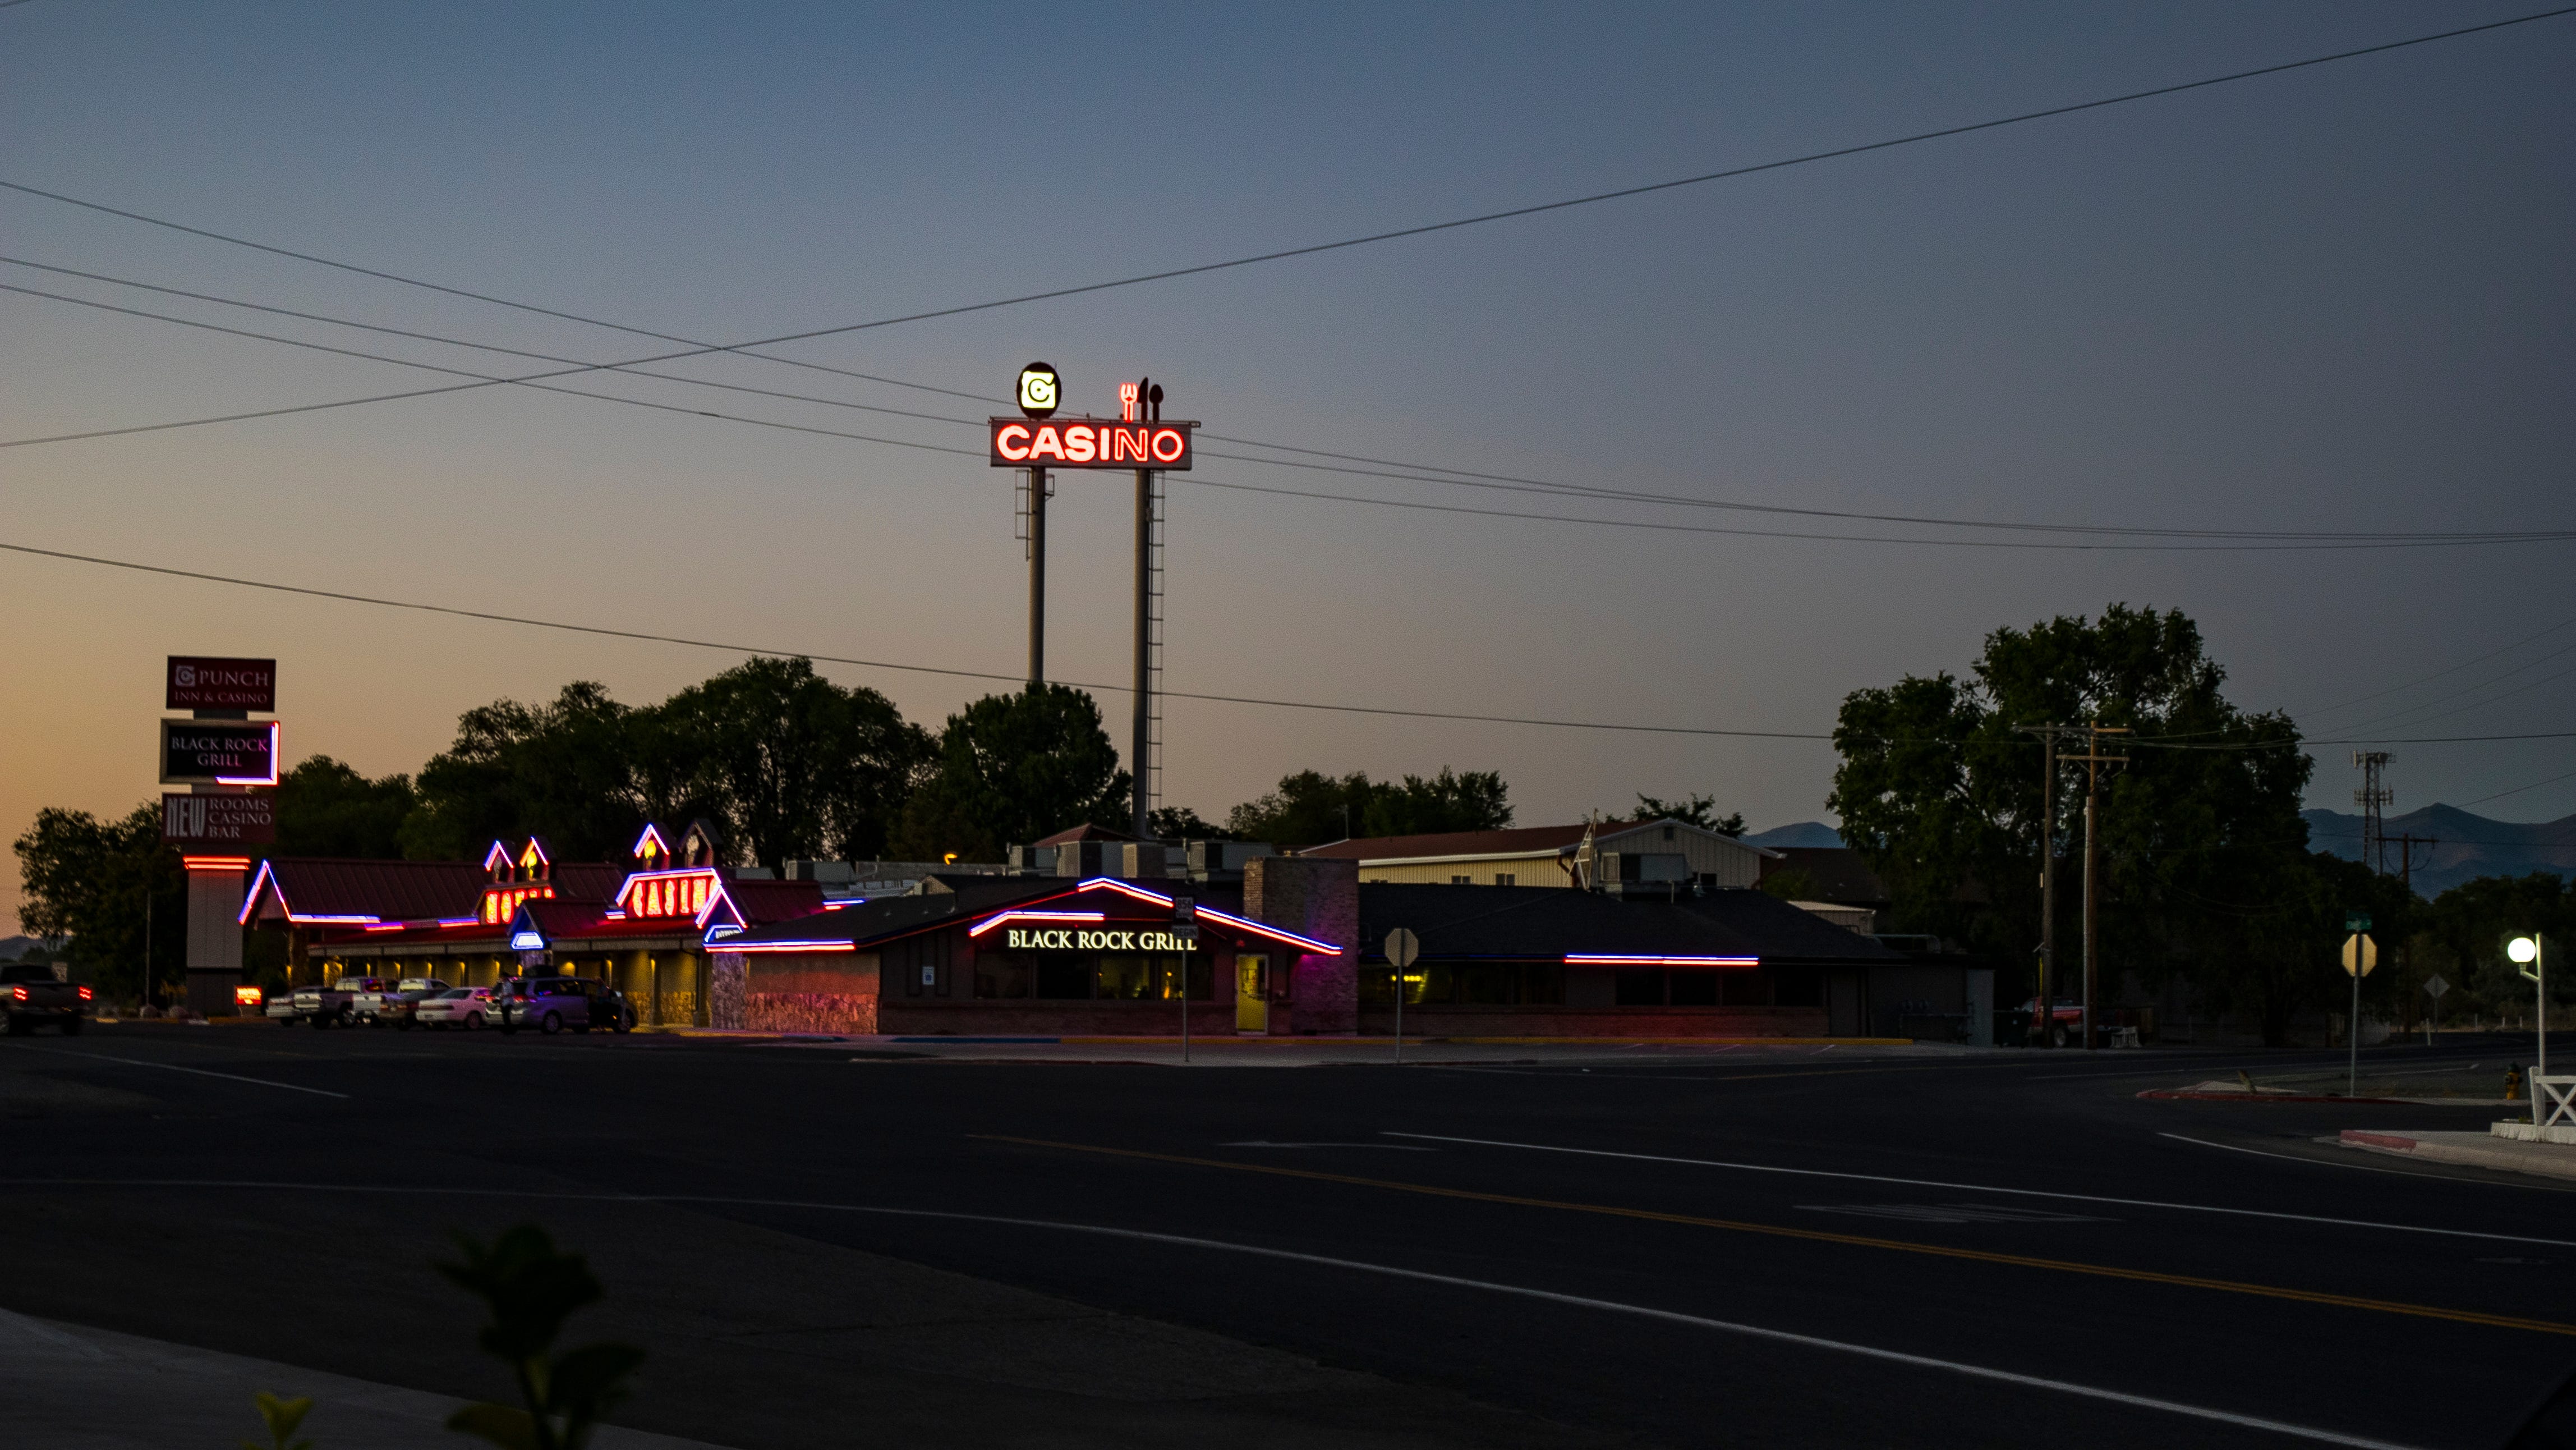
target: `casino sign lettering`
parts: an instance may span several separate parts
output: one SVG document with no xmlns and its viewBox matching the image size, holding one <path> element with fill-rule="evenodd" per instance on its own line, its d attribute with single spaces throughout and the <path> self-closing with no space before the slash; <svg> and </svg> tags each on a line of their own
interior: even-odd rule
<svg viewBox="0 0 2576 1450">
<path fill-rule="evenodd" d="M 1186 952 L 1194 949 L 1195 943 L 1167 930 L 1109 930 L 1009 928 L 1005 945 L 1012 950 L 1061 950 L 1127 952 Z"/>
<path fill-rule="evenodd" d="M 1192 423 L 1103 419 L 1040 419 L 999 417 L 990 419 L 990 466 L 1185 471 L 1193 468 Z"/>
</svg>

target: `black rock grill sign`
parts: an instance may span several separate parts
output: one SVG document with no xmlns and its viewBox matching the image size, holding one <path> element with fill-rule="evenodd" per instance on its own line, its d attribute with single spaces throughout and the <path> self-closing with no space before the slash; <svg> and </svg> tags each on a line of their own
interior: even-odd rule
<svg viewBox="0 0 2576 1450">
<path fill-rule="evenodd" d="M 271 723 L 222 722 L 162 720 L 162 784 L 275 784 L 277 777 L 275 756 L 276 726 Z"/>
</svg>

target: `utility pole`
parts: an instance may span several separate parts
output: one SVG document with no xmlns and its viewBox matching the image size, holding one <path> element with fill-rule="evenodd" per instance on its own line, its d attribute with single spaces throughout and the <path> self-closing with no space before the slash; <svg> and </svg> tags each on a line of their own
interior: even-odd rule
<svg viewBox="0 0 2576 1450">
<path fill-rule="evenodd" d="M 2033 1046 L 2046 1045 L 2053 1022 L 2050 993 L 2055 964 L 2055 821 L 2054 791 L 2058 765 L 2057 742 L 2065 727 L 2052 725 L 2014 726 L 2017 733 L 2037 735 L 2043 748 L 2042 802 L 2039 816 L 2038 847 L 2042 917 L 2033 1011 L 2028 1029 L 2028 1038 Z"/>
<path fill-rule="evenodd" d="M 2127 727 L 2101 727 L 2097 719 L 2088 726 L 2087 755 L 2080 757 L 2087 765 L 2087 796 L 2085 808 L 2085 848 L 2083 886 L 2083 994 L 2082 1027 L 2085 1051 L 2097 1048 L 2095 1028 L 2098 993 L 2098 838 L 2097 834 L 2099 771 L 2102 764 L 2127 763 L 2129 756 L 2104 756 L 2099 749 L 2102 735 L 2130 733 Z"/>
<path fill-rule="evenodd" d="M 2382 785 L 2384 770 L 2393 757 L 2386 751 L 2355 751 L 2352 763 L 2364 773 L 2364 786 L 2354 792 L 2355 803 L 2361 807 L 2363 816 L 2361 861 L 2376 874 L 2385 874 L 2385 828 L 2384 807 L 2393 803 L 2393 791 Z"/>
<path fill-rule="evenodd" d="M 2429 851 L 2440 843 L 2437 837 L 2418 838 L 2402 832 L 2399 838 L 2401 847 L 2400 876 L 2406 902 L 2412 903 L 2411 873 L 2412 849 L 2417 843 L 2428 847 L 2428 866 L 2430 862 Z M 2411 951 L 2405 936 L 2401 933 L 2396 943 L 2398 980 L 2408 985 L 2398 990 L 2405 995 L 2405 1004 L 2400 1017 L 2411 1016 L 2414 1010 L 2413 997 L 2409 989 L 2417 985 L 2412 979 Z"/>
</svg>

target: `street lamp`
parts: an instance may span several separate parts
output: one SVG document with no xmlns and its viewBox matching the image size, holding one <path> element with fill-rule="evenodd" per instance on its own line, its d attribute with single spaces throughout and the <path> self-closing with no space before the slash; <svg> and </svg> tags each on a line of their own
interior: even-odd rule
<svg viewBox="0 0 2576 1450">
<path fill-rule="evenodd" d="M 2546 1071 L 2546 1007 L 2545 964 L 2540 934 L 2536 931 L 2530 935 L 2512 938 L 2506 945 L 2507 956 L 2521 969 L 2521 975 L 2535 982 L 2537 1015 L 2535 1021 L 2537 1032 L 2534 1077 L 2544 1075 Z"/>
</svg>

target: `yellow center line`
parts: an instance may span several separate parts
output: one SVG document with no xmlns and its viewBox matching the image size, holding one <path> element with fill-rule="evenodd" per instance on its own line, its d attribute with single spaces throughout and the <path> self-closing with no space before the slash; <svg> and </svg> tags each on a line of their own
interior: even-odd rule
<svg viewBox="0 0 2576 1450">
<path fill-rule="evenodd" d="M 1464 1200 L 1600 1215 L 2125 1280 L 2193 1288 L 2554 1335 L 2576 1336 L 2576 1324 L 2353 1296 L 2249 1282 L 1997 1252 L 1828 1231 L 1608 1205 L 1548 1199 L 1286 1167 L 995 1134 L 969 1134 L 969 1138 L 1014 1145 L 1309 1180 Z"/>
</svg>

